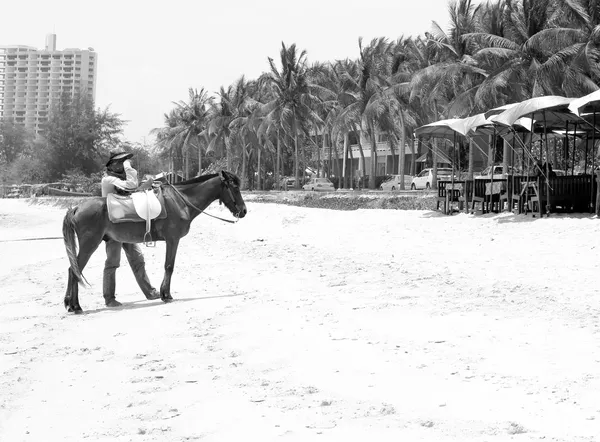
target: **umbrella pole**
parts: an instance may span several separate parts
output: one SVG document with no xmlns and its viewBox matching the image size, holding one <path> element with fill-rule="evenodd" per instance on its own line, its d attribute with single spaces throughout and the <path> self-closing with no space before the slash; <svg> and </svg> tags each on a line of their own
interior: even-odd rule
<svg viewBox="0 0 600 442">
<path fill-rule="evenodd" d="M 448 206 L 448 212 L 452 214 L 452 209 L 451 209 L 453 201 L 454 201 L 454 176 L 455 172 L 456 150 L 456 132 L 454 132 L 453 135 L 453 150 L 452 167 L 451 188 L 451 192 L 449 201 Z"/>
<path fill-rule="evenodd" d="M 590 213 L 594 213 L 594 184 L 596 179 L 595 170 L 594 172 L 595 164 L 595 145 L 596 123 L 596 113 L 594 108 L 593 117 L 593 121 L 592 144 L 591 149 L 592 153 L 591 176 L 590 206 Z"/>
<path fill-rule="evenodd" d="M 546 147 L 546 193 L 547 191 L 546 200 L 546 214 L 549 218 L 551 207 L 550 183 L 549 181 L 550 179 L 549 170 L 549 152 L 548 148 L 547 129 L 547 125 L 545 111 L 543 112 L 544 128 L 544 135 Z"/>
<path fill-rule="evenodd" d="M 565 172 L 565 176 L 567 174 L 568 170 L 568 137 L 569 123 L 567 120 L 566 125 L 565 136 L 563 142 L 563 168 Z"/>
<path fill-rule="evenodd" d="M 513 146 L 511 150 L 511 163 L 510 167 L 511 177 L 512 182 L 511 183 L 511 191 L 508 196 L 509 198 L 510 196 L 510 202 L 507 198 L 507 206 L 509 203 L 510 212 L 513 212 L 513 201 L 512 197 L 515 192 L 515 182 L 514 178 L 515 169 L 514 165 L 515 157 L 515 151 L 516 145 L 515 141 L 516 135 L 516 130 L 515 132 L 513 128 Z"/>
<path fill-rule="evenodd" d="M 496 127 L 494 125 L 494 131 L 492 141 L 492 146 L 491 153 L 492 157 L 490 175 L 490 201 L 488 207 L 488 213 L 491 213 L 493 208 L 493 185 L 494 179 L 495 159 L 495 155 L 496 155 L 495 151 L 496 147 L 497 135 Z"/>
<path fill-rule="evenodd" d="M 574 125 L 573 143 L 572 162 L 571 167 L 572 165 L 572 175 L 574 175 L 575 156 L 576 150 L 576 144 L 577 126 L 577 122 L 575 122 Z"/>
</svg>

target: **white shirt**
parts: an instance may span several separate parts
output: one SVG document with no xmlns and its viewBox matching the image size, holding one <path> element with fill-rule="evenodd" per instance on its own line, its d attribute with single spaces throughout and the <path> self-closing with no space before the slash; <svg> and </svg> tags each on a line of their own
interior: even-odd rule
<svg viewBox="0 0 600 442">
<path fill-rule="evenodd" d="M 101 182 L 102 197 L 106 197 L 109 193 L 115 193 L 115 187 L 128 191 L 134 191 L 138 186 L 138 178 L 137 171 L 133 168 L 131 166 L 128 161 L 124 164 L 124 168 L 126 175 L 126 180 L 122 180 L 116 177 L 108 175 L 104 176 Z"/>
</svg>

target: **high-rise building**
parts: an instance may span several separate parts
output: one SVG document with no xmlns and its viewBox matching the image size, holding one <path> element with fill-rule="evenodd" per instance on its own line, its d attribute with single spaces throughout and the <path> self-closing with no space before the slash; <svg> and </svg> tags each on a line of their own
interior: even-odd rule
<svg viewBox="0 0 600 442">
<path fill-rule="evenodd" d="M 46 38 L 46 44 L 44 50 L 26 46 L 0 46 L 0 118 L 11 120 L 23 124 L 37 134 L 43 134 L 43 127 L 48 118 L 48 112 L 52 102 L 59 99 L 63 93 L 75 94 L 80 93 L 88 94 L 90 98 L 95 99 L 97 63 L 97 55 L 91 47 L 86 50 L 68 48 L 61 51 L 56 49 L 56 34 L 49 34 Z"/>
</svg>

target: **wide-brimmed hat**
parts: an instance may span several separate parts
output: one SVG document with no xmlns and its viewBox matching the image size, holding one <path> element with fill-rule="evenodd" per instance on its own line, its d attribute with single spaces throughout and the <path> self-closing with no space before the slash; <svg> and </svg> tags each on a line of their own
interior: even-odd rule
<svg viewBox="0 0 600 442">
<path fill-rule="evenodd" d="M 115 151 L 110 153 L 110 157 L 106 165 L 107 166 L 114 162 L 120 161 L 124 161 L 133 157 L 133 155 L 134 154 L 123 151 Z"/>
</svg>

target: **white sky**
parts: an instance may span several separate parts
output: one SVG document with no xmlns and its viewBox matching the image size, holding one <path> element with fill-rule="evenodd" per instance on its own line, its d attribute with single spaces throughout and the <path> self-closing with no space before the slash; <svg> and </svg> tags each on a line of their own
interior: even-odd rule
<svg viewBox="0 0 600 442">
<path fill-rule="evenodd" d="M 267 56 L 277 60 L 282 41 L 306 50 L 309 62 L 357 57 L 359 35 L 366 41 L 379 36 L 395 39 L 402 35 L 417 35 L 429 30 L 433 19 L 446 28 L 448 0 L 373 0 L 367 1 L 349 0 L 333 2 L 312 0 L 293 2 L 270 0 L 245 1 L 235 0 L 208 1 L 204 0 L 139 1 L 123 0 L 105 0 L 98 2 L 84 2 L 80 0 L 30 0 L 26 2 L 12 1 L 2 7 L 3 24 L 0 28 L 0 45 L 24 45 L 43 48 L 46 34 L 55 32 L 57 36 L 57 49 L 93 47 L 98 54 L 97 105 L 103 107 L 110 105 L 110 109 L 129 121 L 124 134 L 130 141 L 142 141 L 151 129 L 163 125 L 163 115 L 173 107 L 172 101 L 186 99 L 188 87 L 205 88 L 211 93 L 232 83 L 243 74 L 249 79 L 255 79 L 268 68 Z"/>
</svg>

